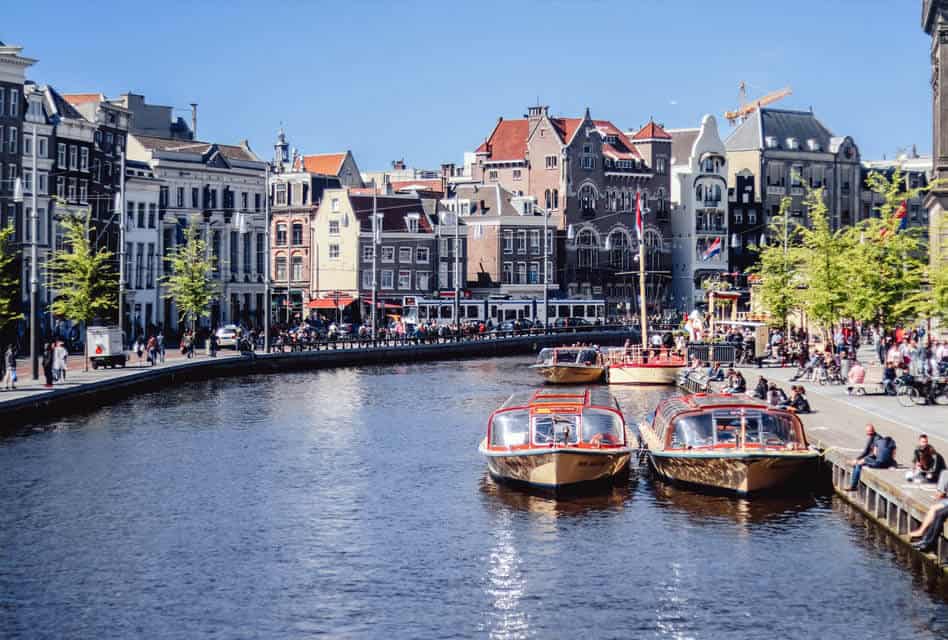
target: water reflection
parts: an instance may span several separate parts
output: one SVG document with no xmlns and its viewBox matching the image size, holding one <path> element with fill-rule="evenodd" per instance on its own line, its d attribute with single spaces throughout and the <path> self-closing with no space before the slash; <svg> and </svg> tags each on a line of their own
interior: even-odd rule
<svg viewBox="0 0 948 640">
<path fill-rule="evenodd" d="M 633 487 L 627 477 L 618 478 L 614 485 L 606 487 L 601 486 L 585 490 L 581 489 L 556 496 L 548 492 L 512 486 L 496 481 L 485 471 L 478 486 L 491 506 L 498 505 L 514 511 L 523 511 L 557 517 L 580 517 L 595 512 L 623 510 L 633 494 Z"/>
<path fill-rule="evenodd" d="M 491 536 L 494 538 L 489 557 L 486 592 L 490 600 L 491 608 L 487 615 L 490 621 L 488 632 L 490 638 L 501 640 L 516 640 L 529 637 L 529 618 L 527 612 L 520 606 L 525 589 L 524 578 L 521 568 L 521 558 L 517 548 L 517 538 L 511 523 L 514 514 L 502 510 L 497 516 Z"/>
</svg>

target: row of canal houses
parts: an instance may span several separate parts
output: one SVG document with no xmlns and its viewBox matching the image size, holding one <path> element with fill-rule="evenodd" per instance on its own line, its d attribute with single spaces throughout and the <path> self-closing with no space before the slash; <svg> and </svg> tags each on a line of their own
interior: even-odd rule
<svg viewBox="0 0 948 640">
<path fill-rule="evenodd" d="M 653 120 L 629 130 L 586 112 L 581 116 L 555 116 L 543 105 L 530 106 L 522 119 L 499 118 L 461 165 L 445 164 L 437 171 L 412 170 L 399 160 L 387 171 L 362 172 L 351 152 L 300 155 L 279 131 L 270 161 L 260 158 L 246 141 L 226 144 L 199 140 L 195 105 L 190 123 L 137 94 L 66 93 L 26 79 L 26 71 L 34 62 L 19 47 L 0 44 L 0 223 L 15 225 L 17 245 L 27 248 L 34 189 L 40 223 L 37 239 L 40 266 L 63 241 L 56 220 L 62 215 L 90 211 L 95 241 L 125 260 L 126 291 L 124 319 L 133 336 L 177 325 L 177 310 L 161 291 L 167 253 L 183 239 L 184 226 L 196 223 L 213 256 L 220 294 L 206 322 L 212 327 L 228 323 L 261 326 L 266 308 L 267 270 L 272 294 L 270 312 L 275 323 L 315 316 L 367 318 L 374 289 L 379 309 L 397 309 L 409 298 L 499 295 L 540 298 L 546 288 L 551 297 L 604 298 L 611 316 L 632 315 L 637 308 L 639 235 L 635 209 L 641 210 L 647 304 L 652 311 L 701 307 L 707 279 L 730 279 L 738 285 L 784 196 L 793 197 L 792 216 L 805 225 L 804 186 L 825 187 L 833 225 L 847 225 L 874 214 L 875 203 L 863 187 L 867 168 L 892 170 L 894 162 L 863 165 L 853 139 L 834 135 L 810 112 L 761 108 L 724 139 L 713 116 L 705 116 L 696 128 L 670 129 Z M 913 186 L 926 180 L 925 158 L 902 163 Z M 46 330 L 58 328 L 46 311 L 54 294 L 40 281 L 41 316 Z M 28 251 L 20 262 L 24 310 L 28 304 Z M 924 225 L 925 212 L 913 201 L 910 223 Z"/>
</svg>

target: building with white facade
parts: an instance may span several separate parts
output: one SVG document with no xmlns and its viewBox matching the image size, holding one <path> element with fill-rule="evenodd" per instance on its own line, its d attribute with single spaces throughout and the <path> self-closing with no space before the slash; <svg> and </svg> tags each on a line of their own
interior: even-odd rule
<svg viewBox="0 0 948 640">
<path fill-rule="evenodd" d="M 131 135 L 128 146 L 128 158 L 146 163 L 161 182 L 159 189 L 160 253 L 165 258 L 174 246 L 183 241 L 183 231 L 188 224 L 197 224 L 208 245 L 208 250 L 215 259 L 215 275 L 219 288 L 219 299 L 212 305 L 211 314 L 203 323 L 212 327 L 230 323 L 259 327 L 263 324 L 267 244 L 264 213 L 266 163 L 254 154 L 246 142 L 236 145 Z M 178 313 L 172 300 L 163 300 L 158 320 L 168 328 L 177 327 Z"/>
<path fill-rule="evenodd" d="M 670 130 L 672 145 L 671 199 L 673 204 L 671 219 L 672 255 L 672 297 L 674 306 L 680 310 L 690 310 L 705 303 L 705 293 L 702 286 L 705 280 L 719 277 L 728 269 L 728 253 L 727 154 L 714 117 L 705 114 L 698 129 Z"/>
<path fill-rule="evenodd" d="M 161 185 L 150 166 L 146 162 L 130 160 L 126 162 L 125 197 L 125 302 L 125 323 L 130 341 L 153 334 L 166 321 L 161 317 L 160 288 L 162 264 L 159 208 Z"/>
</svg>

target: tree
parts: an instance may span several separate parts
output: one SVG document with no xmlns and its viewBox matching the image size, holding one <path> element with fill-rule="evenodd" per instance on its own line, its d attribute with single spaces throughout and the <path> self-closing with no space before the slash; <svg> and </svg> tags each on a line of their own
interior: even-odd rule
<svg viewBox="0 0 948 640">
<path fill-rule="evenodd" d="M 217 287 L 213 280 L 214 262 L 207 251 L 205 241 L 201 239 L 195 225 L 190 224 L 186 227 L 184 235 L 185 241 L 171 249 L 170 254 L 166 259 L 171 272 L 162 280 L 166 290 L 164 298 L 174 300 L 182 321 L 189 323 L 191 331 L 194 332 L 196 320 L 201 317 L 209 317 L 211 304 L 218 294 Z"/>
<path fill-rule="evenodd" d="M 800 306 L 800 299 L 798 285 L 799 251 L 795 244 L 795 225 L 791 226 L 788 217 L 792 200 L 789 196 L 781 199 L 779 214 L 770 221 L 770 237 L 779 239 L 779 242 L 768 244 L 762 243 L 758 250 L 758 263 L 751 271 L 761 277 L 761 283 L 758 290 L 761 298 L 762 305 L 771 316 L 773 324 L 784 327 L 791 312 Z"/>
<path fill-rule="evenodd" d="M 798 226 L 800 245 L 797 253 L 802 279 L 801 300 L 806 311 L 823 329 L 830 330 L 841 319 L 853 287 L 846 274 L 847 263 L 852 257 L 852 237 L 848 229 L 832 230 L 828 217 L 823 188 L 814 189 L 808 188 L 804 203 L 808 210 L 810 226 Z"/>
<path fill-rule="evenodd" d="M 59 222 L 64 230 L 64 247 L 53 252 L 47 264 L 51 287 L 57 294 L 50 308 L 54 314 L 75 322 L 88 323 L 97 318 L 110 316 L 117 306 L 118 277 L 114 265 L 114 253 L 103 247 L 94 250 L 90 238 L 90 223 L 91 209 L 86 209 L 84 215 L 63 217 Z"/>
<path fill-rule="evenodd" d="M 5 328 L 16 320 L 22 317 L 22 313 L 18 310 L 20 290 L 19 281 L 16 271 L 16 257 L 12 239 L 15 228 L 11 225 L 0 230 L 0 336 Z"/>
<path fill-rule="evenodd" d="M 906 189 L 903 173 L 897 168 L 890 179 L 880 172 L 871 172 L 867 178 L 867 183 L 872 191 L 882 197 L 883 201 L 879 209 L 879 216 L 864 220 L 850 230 L 850 243 L 854 249 L 846 263 L 846 280 L 851 283 L 850 294 L 845 305 L 847 315 L 864 322 L 877 322 L 887 329 L 901 323 L 910 322 L 922 316 L 931 316 L 935 310 L 931 293 L 922 288 L 926 277 L 925 248 L 920 228 L 899 229 L 906 213 L 904 209 L 905 202 L 933 186 Z"/>
</svg>

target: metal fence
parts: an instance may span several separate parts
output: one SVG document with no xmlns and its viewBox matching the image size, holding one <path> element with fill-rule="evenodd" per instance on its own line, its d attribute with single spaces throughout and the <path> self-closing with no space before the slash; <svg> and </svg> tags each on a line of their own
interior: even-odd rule
<svg viewBox="0 0 948 640">
<path fill-rule="evenodd" d="M 723 365 L 733 365 L 737 362 L 738 350 L 735 344 L 723 343 L 693 343 L 688 345 L 688 357 L 689 361 L 696 357 L 705 363 L 710 363 L 717 362 Z"/>
</svg>

